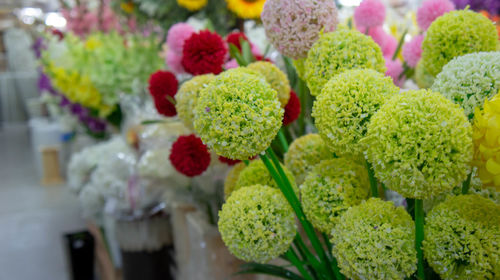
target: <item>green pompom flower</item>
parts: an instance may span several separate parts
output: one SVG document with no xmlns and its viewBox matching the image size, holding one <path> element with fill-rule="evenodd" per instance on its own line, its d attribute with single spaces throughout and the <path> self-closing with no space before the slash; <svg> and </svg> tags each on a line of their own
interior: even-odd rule
<svg viewBox="0 0 500 280">
<path fill-rule="evenodd" d="M 300 187 L 301 198 L 304 211 L 307 217 L 316 228 L 326 233 L 330 233 L 341 215 L 350 207 L 358 204 L 369 197 L 370 191 L 367 171 L 365 167 L 352 159 L 342 158 L 334 158 L 336 159 L 324 160 L 317 164 L 307 176 L 304 182 Z"/>
<path fill-rule="evenodd" d="M 278 186 L 264 164 L 261 160 L 254 160 L 247 166 L 241 171 L 235 186 L 233 190 L 236 190 L 246 186 L 257 185 L 255 184 L 266 185 L 274 188 L 278 188 Z M 282 165 L 282 168 L 296 193 L 298 194 L 298 189 L 296 185 L 294 176 L 286 167 Z"/>
<path fill-rule="evenodd" d="M 346 70 L 358 68 L 359 69 L 373 69 L 381 73 L 385 73 L 386 69 L 384 59 L 380 47 L 369 37 L 357 31 L 341 29 L 334 32 L 322 34 L 309 51 L 305 64 L 305 79 L 312 95 L 315 96 L 319 95 L 324 85 L 334 76 Z"/>
<path fill-rule="evenodd" d="M 227 199 L 235 189 L 237 181 L 242 170 L 246 167 L 245 163 L 241 162 L 239 162 L 231 168 L 231 169 L 226 176 L 224 183 L 224 191 L 225 199 Z"/>
<path fill-rule="evenodd" d="M 307 134 L 296 139 L 292 142 L 287 152 L 284 156 L 284 161 L 285 165 L 291 172 L 295 176 L 297 184 L 301 185 L 306 176 L 316 164 L 325 159 L 329 159 L 333 158 L 333 154 L 328 149 L 325 142 L 321 138 L 319 134 Z"/>
<path fill-rule="evenodd" d="M 285 73 L 282 72 L 278 67 L 271 63 L 266 61 L 258 61 L 250 64 L 246 67 L 259 73 L 260 73 L 271 86 L 271 87 L 277 91 L 278 97 L 281 104 L 281 107 L 285 107 L 290 97 L 290 86 L 289 81 Z"/>
<path fill-rule="evenodd" d="M 433 85 L 434 81 L 435 78 L 425 69 L 423 64 L 421 60 L 420 60 L 415 69 L 415 75 L 414 79 L 419 88 L 425 88 L 423 89 L 429 88 Z"/>
<path fill-rule="evenodd" d="M 194 112 L 197 102 L 200 91 L 207 86 L 209 82 L 213 80 L 215 76 L 212 74 L 202 75 L 196 76 L 182 84 L 175 96 L 176 103 L 175 107 L 179 117 L 187 128 L 194 129 L 193 123 L 194 117 Z"/>
<path fill-rule="evenodd" d="M 333 247 L 332 251 L 337 261 L 342 273 L 350 279 L 356 280 L 361 279 L 404 279 L 411 276 L 417 269 L 417 259 L 414 241 L 415 237 L 414 223 L 409 215 L 403 207 L 395 207 L 393 203 L 388 201 L 383 201 L 377 198 L 373 198 L 349 209 L 342 215 L 331 234 Z"/>
<path fill-rule="evenodd" d="M 295 214 L 280 190 L 268 186 L 258 185 L 253 186 L 245 187 L 233 192 L 219 212 L 218 228 L 221 234 L 222 239 L 230 252 L 240 259 L 247 261 L 252 261 L 260 263 L 265 263 L 285 253 L 289 248 L 296 234 Z"/>
<path fill-rule="evenodd" d="M 201 91 L 195 111 L 195 119 L 194 123 L 195 129 L 208 148 L 225 157 L 232 159 L 246 160 L 264 151 L 270 144 L 275 137 L 282 124 L 283 111 L 277 98 L 277 94 L 263 78 L 256 75 L 249 74 L 248 69 L 235 68 L 224 72 L 216 77 Z"/>
<path fill-rule="evenodd" d="M 497 93 L 500 88 L 500 52 L 483 52 L 477 53 L 469 54 L 455 58 L 443 67 L 443 70 L 438 74 L 432 87 L 432 90 L 440 93 L 462 107 L 470 121 L 474 116 L 474 111 L 476 107 L 482 107 L 485 99 L 489 99 Z"/>
<path fill-rule="evenodd" d="M 321 136 L 330 148 L 330 149 L 338 154 L 345 154 L 360 155 L 366 148 L 358 141 L 363 138 L 367 131 L 367 126 L 371 117 L 391 96 L 399 92 L 399 88 L 393 84 L 392 79 L 383 75 L 383 74 L 370 69 L 355 70 L 348 70 L 330 79 L 325 85 L 314 103 L 312 115 L 315 119 L 315 124 Z"/>
<path fill-rule="evenodd" d="M 495 25 L 492 21 L 480 14 L 469 10 L 459 10 L 447 13 L 436 19 L 430 26 L 425 36 L 422 46 L 422 62 L 426 70 L 433 76 L 435 76 L 440 73 L 444 65 L 445 65 L 454 58 L 460 56 L 470 53 L 485 51 L 496 51 L 498 36 Z"/>
<path fill-rule="evenodd" d="M 497 279 L 500 275 L 500 206 L 481 196 L 473 194 L 469 195 L 451 196 L 444 202 L 432 209 L 426 218 L 425 237 L 423 244 L 424 254 L 431 267 L 444 279 Z"/>
<path fill-rule="evenodd" d="M 376 177 L 384 183 L 386 187 L 397 192 L 406 197 L 424 199 L 452 189 L 465 179 L 469 170 L 469 164 L 472 159 L 472 131 L 471 126 L 461 108 L 438 93 L 426 89 L 416 91 L 407 91 L 392 97 L 371 119 L 365 139 L 367 146 L 366 156 L 373 166 Z"/>
</svg>

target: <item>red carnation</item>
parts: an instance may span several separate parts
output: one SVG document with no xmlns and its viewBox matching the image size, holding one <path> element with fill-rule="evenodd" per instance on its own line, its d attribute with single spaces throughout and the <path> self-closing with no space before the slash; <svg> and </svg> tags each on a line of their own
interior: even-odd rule
<svg viewBox="0 0 500 280">
<path fill-rule="evenodd" d="M 178 86 L 178 82 L 174 74 L 168 71 L 158 70 L 150 76 L 148 89 L 153 98 L 164 98 L 168 95 L 172 97 L 177 93 Z"/>
<path fill-rule="evenodd" d="M 230 166 L 234 165 L 242 161 L 238 160 L 235 160 L 227 158 L 222 156 L 218 156 L 219 161 L 221 161 L 221 162 L 226 164 Z"/>
<path fill-rule="evenodd" d="M 187 136 L 180 136 L 172 146 L 169 159 L 176 170 L 185 175 L 191 177 L 202 174 L 209 166 L 211 157 L 206 146 L 202 143 L 201 139 L 192 134 Z"/>
<path fill-rule="evenodd" d="M 300 101 L 297 96 L 295 92 L 291 89 L 289 101 L 288 102 L 284 109 L 286 111 L 284 112 L 283 125 L 285 126 L 291 123 L 297 119 L 301 111 L 301 106 Z"/>
<path fill-rule="evenodd" d="M 218 74 L 223 71 L 223 66 L 227 52 L 227 48 L 225 43 L 221 37 L 216 33 L 206 30 L 193 34 L 185 41 L 183 49 L 183 56 L 181 62 L 182 65 L 187 72 L 193 75 L 198 75 L 211 73 Z"/>
<path fill-rule="evenodd" d="M 171 100 L 170 100 L 165 97 L 162 97 L 158 98 L 153 98 L 154 103 L 158 113 L 165 116 L 170 117 L 174 116 L 177 114 L 175 106 L 175 104 L 173 104 Z"/>
<path fill-rule="evenodd" d="M 226 38 L 226 42 L 229 44 L 232 44 L 236 46 L 240 51 L 240 53 L 242 49 L 241 44 L 241 39 L 248 42 L 248 38 L 246 36 L 243 32 L 233 32 L 229 34 L 228 34 Z"/>
</svg>

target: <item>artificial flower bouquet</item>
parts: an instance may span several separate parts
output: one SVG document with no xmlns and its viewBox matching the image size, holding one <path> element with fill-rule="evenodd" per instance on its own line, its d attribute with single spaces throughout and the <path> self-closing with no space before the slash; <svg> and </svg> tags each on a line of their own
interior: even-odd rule
<svg viewBox="0 0 500 280">
<path fill-rule="evenodd" d="M 158 111 L 163 110 L 172 116 L 177 114 L 196 134 L 182 142 L 187 151 L 209 151 L 229 160 L 238 161 L 226 178 L 225 201 L 219 214 L 218 227 L 225 244 L 235 256 L 250 263 L 244 265 L 239 273 L 264 273 L 288 279 L 497 279 L 500 275 L 500 209 L 497 192 L 500 180 L 498 92 L 500 88 L 498 38 L 494 24 L 482 15 L 466 9 L 445 12 L 430 23 L 422 43 L 420 64 L 433 82 L 431 89 L 401 91 L 394 76 L 387 77 L 387 59 L 379 43 L 351 26 L 337 25 L 337 9 L 331 0 L 267 0 L 261 16 L 268 38 L 277 50 L 293 60 L 299 80 L 296 89 L 300 98 L 312 94 L 314 103 L 301 114 L 311 114 L 318 133 L 300 135 L 288 145 L 287 137 L 281 137 L 285 108 L 290 99 L 288 78 L 272 63 L 238 60 L 240 67 L 225 70 L 220 59 L 224 48 L 212 34 L 200 32 L 198 40 L 208 44 L 183 45 L 183 53 L 197 59 L 182 63 L 195 77 L 179 86 L 172 82 L 159 84 L 170 89 L 158 94 L 149 86 Z M 199 167 L 205 161 L 187 152 L 179 161 L 179 167 Z M 384 199 L 385 190 L 392 190 L 405 198 L 402 207 Z M 426 212 L 423 202 L 445 196 Z M 274 258 L 283 258 L 289 265 L 280 266 L 267 263 Z M 273 140 L 284 153 L 283 162 L 272 147 Z M 204 61 L 206 53 L 214 55 Z M 375 1 L 365 0 L 362 5 Z"/>
<path fill-rule="evenodd" d="M 87 132 L 98 137 L 104 137 L 111 131 L 109 126 L 119 128 L 122 118 L 122 112 L 119 104 L 120 94 L 133 95 L 141 95 L 145 90 L 145 85 L 150 74 L 161 67 L 164 63 L 159 54 L 159 47 L 155 36 L 146 37 L 132 34 L 121 35 L 114 32 L 109 33 L 94 33 L 85 38 L 81 38 L 68 33 L 62 39 L 54 36 L 49 36 L 46 41 L 46 47 L 42 52 L 41 61 L 45 75 L 42 80 L 52 94 L 60 98 L 61 105 L 69 108 L 80 120 Z"/>
</svg>

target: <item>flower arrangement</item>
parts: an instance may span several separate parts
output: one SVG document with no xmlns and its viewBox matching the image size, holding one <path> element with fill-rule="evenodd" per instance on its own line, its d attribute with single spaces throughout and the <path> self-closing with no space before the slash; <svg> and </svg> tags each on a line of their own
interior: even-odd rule
<svg viewBox="0 0 500 280">
<path fill-rule="evenodd" d="M 47 43 L 47 47 L 42 53 L 41 61 L 43 66 L 43 70 L 49 78 L 54 88 L 70 102 L 81 105 L 83 109 L 88 111 L 89 117 L 105 119 L 115 126 L 119 126 L 121 121 L 121 111 L 119 106 L 120 94 L 136 95 L 143 92 L 148 78 L 152 72 L 162 67 L 163 62 L 159 56 L 156 41 L 153 37 L 146 39 L 138 35 L 122 35 L 112 32 L 107 34 L 99 33 L 92 34 L 84 39 L 68 34 L 61 40 L 50 38 Z"/>
<path fill-rule="evenodd" d="M 208 29 L 198 30 L 182 23 L 169 30 L 166 42 L 169 71 L 150 72 L 148 89 L 159 116 L 149 124 L 160 125 L 173 121 L 185 123 L 184 132 L 168 137 L 169 147 L 158 147 L 143 155 L 145 161 L 163 158 L 170 171 L 163 173 L 139 164 L 142 174 L 182 174 L 186 177 L 203 179 L 214 165 L 232 166 L 224 183 L 225 202 L 218 213 L 217 225 L 223 241 L 231 253 L 245 262 L 239 273 L 264 273 L 283 278 L 313 280 L 340 279 L 494 279 L 498 278 L 499 209 L 493 200 L 498 200 L 498 177 L 500 173 L 498 158 L 498 91 L 496 74 L 498 41 L 489 20 L 469 10 L 454 11 L 450 1 L 427 0 L 416 14 L 422 32 L 405 44 L 406 32 L 402 33 L 399 42 L 383 28 L 387 11 L 380 0 L 364 0 L 354 11 L 354 26 L 337 25 L 337 9 L 331 0 L 268 0 L 263 6 L 262 21 L 270 42 L 284 55 L 283 64 L 266 61 L 244 33 L 233 32 L 226 36 Z M 104 164 L 90 176 L 92 180 L 101 180 L 106 187 L 101 193 L 94 185 L 80 193 L 97 205 L 108 196 L 120 196 L 129 170 L 120 163 L 121 171 L 111 174 Z M 228 4 L 239 17 L 251 17 L 262 1 L 228 0 Z M 191 11 L 208 8 L 211 2 L 179 0 L 175 4 Z M 432 89 L 399 90 L 414 70 L 416 81 Z M 100 49 L 101 41 L 85 42 L 88 48 Z M 267 262 L 280 257 L 285 263 L 282 267 Z M 425 216 L 424 201 L 436 204 Z M 74 184 L 85 180 L 87 172 L 79 172 Z M 391 201 L 388 194 L 397 192 L 399 203 Z M 238 11 L 237 3 L 253 8 Z M 92 164 L 80 159 L 86 169 Z"/>
<path fill-rule="evenodd" d="M 408 63 L 399 60 L 403 41 L 385 56 L 381 45 L 389 39 L 376 34 L 384 18 L 381 13 L 374 15 L 373 21 L 360 17 L 357 22 L 370 36 L 346 27 L 337 27 L 335 31 L 319 28 L 306 56 L 297 56 L 285 61 L 289 86 L 297 91 L 301 107 L 300 115 L 309 114 L 302 98 L 310 93 L 315 96 L 311 111 L 318 134 L 284 133 L 283 111 L 273 73 L 257 69 L 241 57 L 237 61 L 240 67 L 224 71 L 212 78 L 195 94 L 194 129 L 209 149 L 220 156 L 244 161 L 234 166 L 226 178 L 225 187 L 226 201 L 220 212 L 218 226 L 225 244 L 235 256 L 250 263 L 243 265 L 240 273 L 265 273 L 289 279 L 404 279 L 412 277 L 431 279 L 434 272 L 446 279 L 444 267 L 457 274 L 465 271 L 467 263 L 444 263 L 446 257 L 440 253 L 424 251 L 441 241 L 448 237 L 448 244 L 461 244 L 464 234 L 451 234 L 434 238 L 442 221 L 434 222 L 431 213 L 446 205 L 448 199 L 429 212 L 428 221 L 424 217 L 423 200 L 441 196 L 446 197 L 457 191 L 467 196 L 480 190 L 475 187 L 483 176 L 490 187 L 498 171 L 492 151 L 496 148 L 493 122 L 497 99 L 492 98 L 494 75 L 494 67 L 482 66 L 496 63 L 493 54 L 489 56 L 479 53 L 453 59 L 435 79 L 463 79 L 461 74 L 448 69 L 465 67 L 463 77 L 470 71 L 483 77 L 472 80 L 486 86 L 481 88 L 471 83 L 454 82 L 457 93 L 475 101 L 468 106 L 476 111 L 473 133 L 465 98 L 455 98 L 437 88 L 441 81 L 431 90 L 400 91 L 397 85 L 409 66 L 424 65 L 419 74 L 428 82 L 436 76 L 428 66 L 425 54 L 430 34 L 451 15 L 483 21 L 469 11 L 451 11 L 447 6 L 424 19 L 430 26 L 426 34 L 415 39 L 402 52 Z M 285 9 L 280 1 L 269 1 L 265 4 L 262 19 L 269 37 L 289 36 L 290 31 L 268 17 Z M 395 191 L 404 197 L 402 207 L 384 199 L 385 190 Z M 273 265 L 267 261 L 280 256 L 297 270 Z M 480 226 L 490 236 L 499 228 L 490 223 Z M 490 265 L 493 258 L 472 264 L 474 270 Z M 270 39 L 277 50 L 287 52 L 280 39 Z M 315 9 L 305 9 L 303 17 L 318 18 Z M 235 43 L 232 51 L 248 52 L 249 48 Z M 496 197 L 492 189 L 484 189 L 485 200 Z M 479 178 L 473 178 L 472 162 L 479 166 Z M 477 210 L 485 215 L 498 215 L 493 207 L 488 211 Z M 244 36 L 235 34 L 231 41 L 244 42 Z M 296 223 L 283 216 L 285 212 L 297 217 Z M 480 223 L 479 215 L 473 215 L 469 223 Z M 364 5 L 376 7 L 377 1 L 364 1 Z M 302 228 L 304 234 L 296 234 L 296 227 Z M 484 250 L 476 245 L 478 257 Z M 488 277 L 494 277 L 490 269 L 486 267 Z M 296 40 L 288 40 L 291 46 L 297 44 Z M 288 2 L 292 8 L 298 2 Z M 249 162 L 254 155 L 260 158 Z M 460 250 L 460 245 L 449 249 Z"/>
</svg>

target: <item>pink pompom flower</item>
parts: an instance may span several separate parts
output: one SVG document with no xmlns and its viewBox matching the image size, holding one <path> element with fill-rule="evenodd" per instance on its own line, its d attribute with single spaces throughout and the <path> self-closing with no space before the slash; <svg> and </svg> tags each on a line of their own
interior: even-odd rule
<svg viewBox="0 0 500 280">
<path fill-rule="evenodd" d="M 382 48 L 383 55 L 386 56 L 392 57 L 394 54 L 397 48 L 398 42 L 395 37 L 386 33 L 386 38 L 384 46 Z"/>
<path fill-rule="evenodd" d="M 419 35 L 417 36 L 416 36 L 410 41 L 404 44 L 402 48 L 402 54 L 404 59 L 408 66 L 412 67 L 416 67 L 421 57 L 422 53 L 422 43 L 424 39 L 424 35 Z"/>
<path fill-rule="evenodd" d="M 177 23 L 172 26 L 169 30 L 167 36 L 167 40 L 166 42 L 170 49 L 179 55 L 182 55 L 184 42 L 195 32 L 194 28 L 190 25 L 186 23 Z"/>
<path fill-rule="evenodd" d="M 405 81 L 405 79 L 404 74 L 402 77 L 401 74 L 402 74 L 404 70 L 402 64 L 399 60 L 393 60 L 389 57 L 385 56 L 385 65 L 387 69 L 385 73 L 386 76 L 391 77 L 395 85 L 399 87 L 402 87 Z"/>
<path fill-rule="evenodd" d="M 320 31 L 331 32 L 335 30 L 338 22 L 335 1 L 329 0 L 267 0 L 264 5 L 263 11 L 261 17 L 267 37 L 274 47 L 284 55 L 294 59 L 305 58 L 309 49 L 319 37 Z"/>
<path fill-rule="evenodd" d="M 386 12 L 384 4 L 379 0 L 363 0 L 358 7 L 354 10 L 354 19 L 356 26 L 369 28 L 373 27 L 380 26 L 384 23 Z"/>
<path fill-rule="evenodd" d="M 419 27 L 424 31 L 428 29 L 428 28 L 435 19 L 442 15 L 455 9 L 454 3 L 448 0 L 428 0 L 423 2 L 421 7 L 417 11 L 417 22 Z"/>
<path fill-rule="evenodd" d="M 168 66 L 170 70 L 176 74 L 181 74 L 185 73 L 184 67 L 183 67 L 181 62 L 182 58 L 182 54 L 178 54 L 170 49 L 168 49 L 166 55 L 166 63 Z"/>
</svg>

